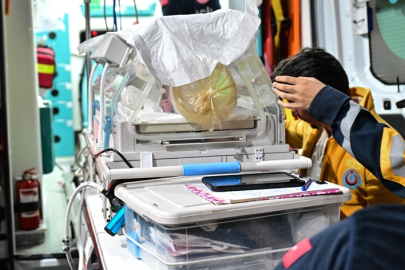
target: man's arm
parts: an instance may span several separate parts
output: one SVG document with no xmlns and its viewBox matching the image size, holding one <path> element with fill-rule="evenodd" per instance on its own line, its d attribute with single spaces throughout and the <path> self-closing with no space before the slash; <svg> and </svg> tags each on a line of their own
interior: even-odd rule
<svg viewBox="0 0 405 270">
<path fill-rule="evenodd" d="M 288 104 L 279 101 L 279 104 L 285 107 L 309 109 L 309 114 L 318 120 L 331 126 L 333 135 L 336 141 L 348 152 L 365 167 L 377 177 L 380 182 L 392 192 L 402 197 L 405 197 L 405 166 L 404 161 L 405 143 L 400 135 L 394 130 L 379 122 L 373 117 L 371 113 L 356 103 L 350 100 L 350 98 L 329 86 L 325 86 L 314 81 L 314 79 L 300 78 L 293 78 L 294 80 L 286 79 L 289 85 L 277 83 L 274 84 L 276 94 L 293 102 Z"/>
<path fill-rule="evenodd" d="M 331 126 L 333 135 L 336 141 L 348 152 L 379 179 L 390 191 L 402 197 L 405 197 L 405 171 L 404 156 L 405 144 L 402 138 L 396 131 L 377 121 L 370 112 L 351 100 L 343 94 L 337 91 L 329 86 L 325 86 L 315 97 L 309 108 L 309 114 L 315 118 Z"/>
</svg>

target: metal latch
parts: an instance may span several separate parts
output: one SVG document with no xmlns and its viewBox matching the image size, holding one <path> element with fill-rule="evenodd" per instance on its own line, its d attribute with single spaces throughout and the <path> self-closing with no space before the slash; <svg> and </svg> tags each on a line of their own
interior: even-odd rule
<svg viewBox="0 0 405 270">
<path fill-rule="evenodd" d="M 255 152 L 254 155 L 254 160 L 255 162 L 259 162 L 264 160 L 264 149 L 262 148 L 255 148 L 254 151 Z"/>
</svg>

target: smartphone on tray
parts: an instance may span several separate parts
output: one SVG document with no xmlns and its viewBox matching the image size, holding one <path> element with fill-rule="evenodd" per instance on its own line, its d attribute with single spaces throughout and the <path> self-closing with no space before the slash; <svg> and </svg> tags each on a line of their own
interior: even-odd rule
<svg viewBox="0 0 405 270">
<path fill-rule="evenodd" d="M 255 174 L 236 175 L 216 176 L 210 176 L 202 178 L 202 182 L 211 190 L 216 192 L 231 191 L 251 190 L 260 189 L 283 188 L 288 187 L 300 187 L 304 185 L 305 181 L 294 175 L 288 173 L 282 172 L 275 172 L 277 173 Z"/>
</svg>

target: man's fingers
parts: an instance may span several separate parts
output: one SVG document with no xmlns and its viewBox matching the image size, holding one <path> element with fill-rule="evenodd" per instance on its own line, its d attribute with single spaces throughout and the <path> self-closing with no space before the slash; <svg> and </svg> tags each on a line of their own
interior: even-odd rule
<svg viewBox="0 0 405 270">
<path fill-rule="evenodd" d="M 274 88 L 274 91 L 276 95 L 283 99 L 290 100 L 288 101 L 294 102 L 295 96 L 296 95 L 288 93 L 278 90 L 280 89 Z"/>
<path fill-rule="evenodd" d="M 283 107 L 285 108 L 292 109 L 296 109 L 300 107 L 298 106 L 294 103 L 287 103 L 281 100 L 278 100 L 278 104 Z"/>
<path fill-rule="evenodd" d="M 274 82 L 273 84 L 273 88 L 274 87 L 282 91 L 287 92 L 292 92 L 290 93 L 294 92 L 295 86 L 293 85 L 289 85 L 287 84 Z"/>
<path fill-rule="evenodd" d="M 276 82 L 279 82 L 286 83 L 294 85 L 298 83 L 298 78 L 293 77 L 289 76 L 277 76 L 275 79 Z"/>
</svg>

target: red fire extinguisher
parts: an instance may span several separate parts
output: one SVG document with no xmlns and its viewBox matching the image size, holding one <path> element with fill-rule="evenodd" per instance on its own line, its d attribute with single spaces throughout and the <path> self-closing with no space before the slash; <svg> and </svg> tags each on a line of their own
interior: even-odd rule
<svg viewBox="0 0 405 270">
<path fill-rule="evenodd" d="M 35 168 L 32 168 L 23 172 L 22 180 L 18 181 L 16 185 L 17 201 L 20 207 L 20 212 L 18 216 L 19 224 L 20 229 L 25 230 L 31 230 L 39 228 L 40 224 L 40 185 L 37 176 L 34 172 Z"/>
</svg>

